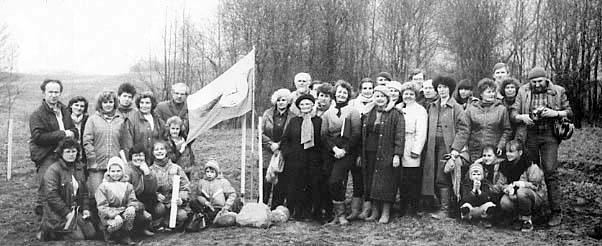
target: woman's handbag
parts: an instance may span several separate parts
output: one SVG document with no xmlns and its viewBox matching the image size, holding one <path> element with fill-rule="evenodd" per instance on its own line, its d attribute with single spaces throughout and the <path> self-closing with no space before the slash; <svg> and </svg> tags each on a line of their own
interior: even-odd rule
<svg viewBox="0 0 602 246">
<path fill-rule="evenodd" d="M 265 177 L 267 182 L 274 184 L 278 183 L 278 178 L 276 174 L 282 172 L 284 167 L 284 161 L 281 152 L 278 150 L 273 153 L 273 154 L 268 166 Z"/>
</svg>

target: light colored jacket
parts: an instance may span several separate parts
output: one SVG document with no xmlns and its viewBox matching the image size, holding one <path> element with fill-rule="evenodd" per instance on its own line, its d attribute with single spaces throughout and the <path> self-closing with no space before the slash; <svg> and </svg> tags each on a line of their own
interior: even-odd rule
<svg viewBox="0 0 602 246">
<path fill-rule="evenodd" d="M 420 165 L 421 158 L 411 158 L 411 153 L 421 154 L 427 138 L 428 115 L 424 107 L 417 103 L 410 104 L 407 104 L 405 108 L 402 109 L 405 121 L 405 143 L 404 154 L 402 160 L 402 167 L 419 167 Z"/>
<path fill-rule="evenodd" d="M 123 118 L 117 114 L 111 119 L 104 117 L 101 113 L 97 112 L 90 117 L 86 123 L 83 139 L 83 145 L 87 159 L 87 165 L 88 169 L 106 170 L 106 165 L 109 159 L 114 156 L 119 156 L 119 151 L 122 149 L 127 148 L 127 130 L 126 130 Z"/>
</svg>

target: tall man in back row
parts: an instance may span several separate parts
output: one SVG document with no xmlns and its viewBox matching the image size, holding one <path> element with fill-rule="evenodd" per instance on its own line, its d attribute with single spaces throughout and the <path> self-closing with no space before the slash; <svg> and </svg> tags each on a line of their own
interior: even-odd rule
<svg viewBox="0 0 602 246">
<path fill-rule="evenodd" d="M 535 67 L 528 74 L 529 83 L 521 86 L 518 92 L 511 117 L 515 122 L 523 123 L 517 129 L 516 137 L 526 143 L 527 155 L 529 162 L 539 163 L 540 167 L 544 170 L 546 184 L 548 191 L 548 200 L 552 214 L 548 222 L 548 226 L 556 226 L 562 223 L 562 216 L 560 202 L 562 196 L 559 185 L 560 179 L 557 169 L 558 167 L 558 149 L 560 141 L 554 134 L 554 120 L 559 118 L 568 117 L 572 117 L 572 111 L 564 88 L 553 83 L 549 78 L 546 71 L 540 67 Z"/>
<path fill-rule="evenodd" d="M 172 116 L 179 116 L 183 120 L 186 127 L 186 133 L 188 133 L 189 125 L 188 116 L 188 112 L 186 100 L 189 93 L 189 88 L 186 84 L 182 83 L 177 83 L 172 85 L 171 92 L 172 99 L 167 101 L 160 102 L 155 109 L 155 113 L 159 118 L 165 122 Z"/>
<path fill-rule="evenodd" d="M 48 79 L 43 81 L 40 87 L 43 95 L 42 103 L 30 116 L 29 124 L 31 136 L 29 141 L 30 147 L 30 158 L 35 163 L 36 171 L 36 181 L 38 184 L 38 192 L 34 210 L 37 215 L 42 215 L 42 203 L 44 199 L 43 189 L 43 178 L 45 173 L 49 166 L 58 160 L 54 153 L 60 141 L 67 137 L 71 137 L 78 139 L 78 132 L 70 116 L 71 115 L 66 106 L 59 100 L 63 90 L 63 85 L 61 81 Z"/>
</svg>

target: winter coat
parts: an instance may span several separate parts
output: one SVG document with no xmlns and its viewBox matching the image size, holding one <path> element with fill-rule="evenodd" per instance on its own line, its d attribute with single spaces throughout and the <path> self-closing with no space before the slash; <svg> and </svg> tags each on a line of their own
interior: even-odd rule
<svg viewBox="0 0 602 246">
<path fill-rule="evenodd" d="M 447 153 L 450 152 L 456 133 L 458 123 L 464 111 L 460 105 L 456 103 L 454 99 L 450 98 L 443 107 L 440 104 L 440 98 L 428 105 L 428 128 L 427 135 L 426 152 L 423 158 L 423 175 L 421 193 L 426 196 L 430 196 L 435 195 L 434 191 L 435 183 L 435 163 L 440 160 L 435 160 L 435 146 L 437 127 L 437 121 L 439 121 L 443 129 L 443 138 Z M 441 110 L 441 117 L 439 120 L 439 112 Z"/>
<path fill-rule="evenodd" d="M 571 118 L 573 114 L 564 87 L 554 84 L 550 81 L 548 81 L 547 98 L 548 108 L 558 111 L 567 111 L 567 117 Z M 519 88 L 510 118 L 517 122 L 516 116 L 523 114 L 529 114 L 531 105 L 531 87 L 529 82 Z M 525 142 L 527 135 L 527 128 L 526 124 L 522 123 L 518 125 L 515 138 Z"/>
<path fill-rule="evenodd" d="M 172 99 L 168 101 L 160 102 L 157 106 L 154 111 L 154 115 L 155 115 L 165 123 L 168 119 L 173 116 L 179 116 L 182 120 L 187 129 L 189 129 L 189 125 L 188 110 L 186 101 L 180 105 L 176 104 Z"/>
<path fill-rule="evenodd" d="M 69 165 L 60 159 L 48 168 L 44 176 L 44 186 L 45 200 L 43 203 L 43 212 L 41 224 L 41 229 L 44 231 L 67 232 L 64 229 L 66 222 L 66 215 L 72 211 L 73 207 L 80 206 L 82 211 L 89 210 L 89 203 L 88 194 L 84 172 L 84 165 L 80 162 L 76 162 Z M 78 190 L 74 193 L 74 188 L 73 177 L 77 183 Z"/>
<path fill-rule="evenodd" d="M 274 121 L 274 112 L 276 111 L 275 107 L 268 108 L 263 114 L 262 131 L 262 146 L 263 164 L 263 168 L 267 168 L 272 157 L 273 153 L 270 147 L 271 143 L 273 143 L 274 135 L 273 137 Z M 283 127 L 283 133 L 286 127 L 292 118 L 295 117 L 288 109 L 286 112 L 287 115 L 285 123 Z"/>
<path fill-rule="evenodd" d="M 200 179 L 197 186 L 196 186 L 193 194 L 197 197 L 206 195 L 209 201 L 214 208 L 219 209 L 225 206 L 231 207 L 234 203 L 237 196 L 235 190 L 229 181 L 220 175 L 212 180 Z"/>
<path fill-rule="evenodd" d="M 356 97 L 356 98 L 351 100 L 348 105 L 350 105 L 356 109 L 361 115 L 363 115 L 367 113 L 371 110 L 373 106 L 369 105 L 373 102 L 373 98 L 367 98 L 361 95 L 361 94 Z"/>
<path fill-rule="evenodd" d="M 106 170 L 106 165 L 110 157 L 119 156 L 119 151 L 123 149 L 126 151 L 130 148 L 127 145 L 128 137 L 124 119 L 118 115 L 116 115 L 110 120 L 106 119 L 101 113 L 97 112 L 89 118 L 86 124 L 83 141 L 83 145 L 86 153 L 88 170 L 93 169 L 101 171 Z"/>
<path fill-rule="evenodd" d="M 29 124 L 31 136 L 29 141 L 30 149 L 30 157 L 33 162 L 37 163 L 43 160 L 48 156 L 53 154 L 59 143 L 66 135 L 64 131 L 60 130 L 56 116 L 48 104 L 43 100 L 41 105 L 32 113 L 29 120 Z M 72 121 L 70 114 L 71 114 L 64 104 L 58 101 L 58 107 L 60 108 L 62 116 L 62 120 L 65 130 L 72 130 L 76 139 L 79 139 L 79 133 Z"/>
<path fill-rule="evenodd" d="M 158 185 L 157 193 L 162 194 L 166 198 L 162 203 L 170 203 L 171 199 L 173 180 L 173 175 L 178 174 L 180 177 L 180 190 L 179 197 L 183 200 L 188 200 L 190 189 L 190 182 L 183 170 L 178 164 L 173 164 L 169 159 L 167 163 L 163 166 L 162 166 L 155 162 L 152 166 L 150 166 L 151 171 L 155 176 L 157 180 L 157 187 Z"/>
<path fill-rule="evenodd" d="M 89 117 L 89 115 L 85 113 L 85 114 L 82 115 L 82 119 L 79 126 L 72 120 L 76 129 L 78 129 L 78 137 L 79 135 L 78 141 L 80 144 L 82 151 L 81 155 L 81 160 L 84 164 L 87 163 L 87 159 L 85 153 L 85 151 L 83 151 L 83 137 L 85 129 L 85 125 Z"/>
<path fill-rule="evenodd" d="M 148 206 L 150 202 L 150 199 L 155 197 L 158 187 L 157 180 L 154 173 L 151 170 L 148 175 L 144 175 L 144 173 L 140 169 L 129 162 L 125 169 L 124 174 L 129 177 L 129 181 L 132 185 L 136 196 L 139 200 L 139 201 L 144 203 Z M 152 202 L 154 202 L 153 198 Z"/>
<path fill-rule="evenodd" d="M 284 160 L 284 168 L 282 174 L 284 176 L 283 180 L 286 180 L 286 197 L 292 204 L 294 201 L 305 200 L 309 185 L 309 179 L 310 169 L 318 169 L 322 167 L 321 153 L 322 147 L 322 143 L 320 137 L 322 123 L 322 119 L 318 117 L 312 117 L 311 120 L 313 127 L 314 146 L 307 149 L 301 143 L 301 135 L 303 118 L 298 116 L 291 119 L 284 131 L 280 145 L 281 152 Z"/>
<path fill-rule="evenodd" d="M 473 192 L 473 185 L 474 187 L 473 181 L 468 178 L 463 180 L 461 187 L 461 200 L 460 205 L 465 203 L 469 203 L 473 206 L 479 206 L 484 204 L 484 203 L 492 201 L 493 194 L 491 190 L 492 186 L 491 182 L 486 179 L 482 179 L 480 189 L 481 193 L 477 194 Z M 467 177 L 469 174 L 467 172 Z"/>
<path fill-rule="evenodd" d="M 194 157 L 190 143 L 186 145 L 183 152 L 180 152 L 181 147 L 185 142 L 185 138 L 179 139 L 184 141 L 177 144 L 171 137 L 168 137 L 167 141 L 172 151 L 168 155 L 171 161 L 176 164 L 183 168 L 186 173 L 191 173 L 194 165 L 195 165 L 195 161 Z"/>
<path fill-rule="evenodd" d="M 474 102 L 468 106 L 459 123 L 454 141 L 451 148 L 460 152 L 467 145 L 472 162 L 481 157 L 483 146 L 491 145 L 500 149 L 505 149 L 505 145 L 512 133 L 512 130 L 506 108 L 497 99 L 494 104 L 487 107 L 483 107 L 481 102 Z"/>
<path fill-rule="evenodd" d="M 127 131 L 127 138 L 128 142 L 127 146 L 133 146 L 133 144 L 142 144 L 148 153 L 152 153 L 152 144 L 155 139 L 159 139 L 164 135 L 165 122 L 160 118 L 156 115 L 153 115 L 154 128 L 152 130 L 150 124 L 141 112 L 138 111 L 132 114 L 129 118 L 125 120 L 125 124 Z"/>
<path fill-rule="evenodd" d="M 424 107 L 417 103 L 410 104 L 407 104 L 402 110 L 405 121 L 405 144 L 402 162 L 402 167 L 419 167 L 420 165 L 421 158 L 412 158 L 410 153 L 421 155 L 426 141 L 428 122 L 428 115 Z"/>
<path fill-rule="evenodd" d="M 359 147 L 361 135 L 361 117 L 359 112 L 348 104 L 340 109 L 341 111 L 341 115 L 337 116 L 338 109 L 336 107 L 332 107 L 325 112 L 321 117 L 322 118 L 321 135 L 325 150 L 332 154 L 332 149 L 336 146 L 345 150 L 346 154 L 353 154 L 357 147 Z M 345 124 L 344 133 L 341 137 L 341 130 L 344 122 Z"/>
<path fill-rule="evenodd" d="M 374 173 L 366 173 L 366 175 L 373 175 L 372 183 L 365 183 L 366 188 L 371 190 L 371 199 L 375 199 L 385 201 L 394 201 L 398 186 L 397 186 L 400 175 L 400 168 L 394 168 L 392 163 L 394 155 L 398 155 L 401 162 L 404 153 L 405 139 L 405 122 L 403 114 L 398 110 L 389 105 L 381 114 L 380 124 L 377 142 L 376 160 L 374 166 Z M 362 126 L 361 131 L 362 141 L 362 162 L 365 167 L 367 162 L 366 145 L 366 141 L 368 134 L 368 122 L 371 117 L 376 117 L 377 109 L 373 108 L 366 114 L 362 115 Z"/>
<path fill-rule="evenodd" d="M 136 210 L 140 210 L 144 209 L 144 205 L 137 199 L 134 188 L 131 184 L 127 182 L 127 175 L 123 175 L 121 180 L 118 181 L 112 180 L 106 172 L 103 182 L 99 186 L 94 196 L 97 204 L 98 214 L 102 225 L 107 225 L 107 220 L 112 219 L 123 212 L 128 207 L 133 206 Z"/>
</svg>

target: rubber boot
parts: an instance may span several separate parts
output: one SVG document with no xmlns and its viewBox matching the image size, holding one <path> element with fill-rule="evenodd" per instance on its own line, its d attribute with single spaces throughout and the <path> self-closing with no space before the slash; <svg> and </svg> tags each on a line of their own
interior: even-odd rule
<svg viewBox="0 0 602 246">
<path fill-rule="evenodd" d="M 391 203 L 387 202 L 384 202 L 383 205 L 382 213 L 380 218 L 378 222 L 380 224 L 385 224 L 389 223 L 390 217 Z"/>
<path fill-rule="evenodd" d="M 371 207 L 371 215 L 364 220 L 370 222 L 372 221 L 376 221 L 380 216 L 379 217 L 378 203 L 374 202 L 372 202 Z"/>
<path fill-rule="evenodd" d="M 358 197 L 354 197 L 352 198 L 351 207 L 351 213 L 345 218 L 348 220 L 355 220 L 359 219 L 360 211 L 362 208 L 362 198 Z"/>
<path fill-rule="evenodd" d="M 439 195 L 440 205 L 441 205 L 439 211 L 430 215 L 436 219 L 443 219 L 448 218 L 449 214 L 450 196 L 450 189 L 448 188 L 440 188 L 439 191 L 440 197 Z"/>
<path fill-rule="evenodd" d="M 359 216 L 358 214 L 358 219 L 364 220 L 370 216 L 371 210 L 371 202 L 369 201 L 365 201 L 363 204 L 362 209 L 362 211 Z"/>
</svg>

